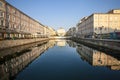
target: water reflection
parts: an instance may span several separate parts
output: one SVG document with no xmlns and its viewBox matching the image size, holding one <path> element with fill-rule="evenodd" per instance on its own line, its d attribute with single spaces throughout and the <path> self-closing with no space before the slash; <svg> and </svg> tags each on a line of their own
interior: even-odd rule
<svg viewBox="0 0 120 80">
<path fill-rule="evenodd" d="M 56 45 L 62 47 L 62 46 L 66 46 L 66 40 L 56 40 Z"/>
<path fill-rule="evenodd" d="M 110 54 L 105 52 L 96 50 L 88 47 L 81 44 L 76 43 L 69 40 L 50 40 L 49 42 L 37 43 L 35 43 L 28 45 L 21 46 L 0 51 L 0 80 L 11 80 L 15 79 L 16 75 L 18 76 L 17 79 L 17 80 L 21 80 L 21 77 L 18 73 L 24 69 L 25 70 L 27 75 L 29 72 L 27 72 L 26 67 L 33 70 L 31 73 L 32 75 L 32 76 L 24 75 L 26 74 L 23 72 L 21 72 L 22 76 L 23 74 L 24 80 L 33 80 L 35 78 L 39 80 L 49 80 L 49 78 L 51 78 L 50 80 L 64 80 L 62 79 L 69 80 L 79 79 L 83 80 L 90 79 L 86 77 L 85 77 L 86 79 L 81 78 L 81 76 L 88 75 L 88 76 L 92 76 L 96 74 L 97 73 L 98 78 L 94 77 L 94 80 L 97 80 L 102 76 L 100 75 L 104 76 L 104 75 L 101 74 L 103 69 L 103 67 L 101 71 L 99 71 L 93 67 L 90 66 L 90 67 L 87 65 L 98 66 L 102 67 L 103 66 L 109 68 L 106 72 L 106 74 L 105 76 L 110 77 L 106 75 L 108 74 L 111 71 L 116 70 L 120 70 L 120 58 L 119 54 L 112 52 Z M 35 60 L 37 58 L 39 63 L 40 64 L 32 64 L 36 68 L 32 67 L 27 66 L 31 64 L 31 62 Z M 84 65 L 84 60 L 85 61 L 90 64 L 85 64 Z M 41 54 L 46 51 L 47 52 L 42 55 Z M 43 77 L 47 75 L 49 77 Z M 115 76 L 119 74 L 117 73 L 116 73 Z M 90 71 L 88 71 L 88 67 Z M 111 78 L 108 80 L 112 80 Z M 33 76 L 35 76 L 34 78 L 32 77 Z M 56 78 L 54 77 L 55 75 L 56 77 Z M 79 57 L 80 54 L 80 59 Z M 40 58 L 37 57 L 39 57 L 40 55 Z M 111 74 L 113 75 L 112 72 Z M 117 77 L 119 77 L 118 75 Z M 61 47 L 58 47 L 59 46 Z M 112 70 L 109 70 L 110 69 Z"/>
<path fill-rule="evenodd" d="M 0 58 L 1 56 L 0 61 L 1 59 L 0 64 L 0 80 L 13 80 L 16 75 L 17 74 L 22 70 L 35 59 L 45 51 L 49 48 L 53 47 L 53 46 L 56 44 L 52 41 L 48 42 L 48 43 L 46 42 L 42 43 L 42 46 L 41 43 L 35 43 L 27 45 L 17 47 L 4 50 L 3 49 L 0 53 L 1 54 Z"/>
<path fill-rule="evenodd" d="M 102 52 L 88 47 L 81 44 L 77 44 L 77 43 L 71 41 L 67 41 L 70 46 L 76 47 L 76 51 L 80 54 L 81 58 L 81 59 L 86 61 L 93 66 L 105 66 L 113 70 L 120 70 L 120 59 L 119 61 L 120 57 L 118 52 L 117 54 L 115 53 L 114 55 L 114 51 L 111 55 L 111 52 L 109 55 L 109 52 L 107 53 Z M 115 57 L 116 56 L 118 57 Z"/>
</svg>

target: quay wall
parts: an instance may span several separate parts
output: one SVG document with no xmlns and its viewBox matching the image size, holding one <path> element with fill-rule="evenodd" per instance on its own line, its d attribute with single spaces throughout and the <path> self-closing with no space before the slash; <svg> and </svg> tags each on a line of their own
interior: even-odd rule
<svg viewBox="0 0 120 80">
<path fill-rule="evenodd" d="M 35 39 L 26 39 L 12 40 L 6 40 L 0 41 L 0 49 L 8 48 L 21 45 L 28 44 L 36 42 L 45 41 L 50 39 L 48 38 L 37 38 Z"/>
<path fill-rule="evenodd" d="M 78 43 L 79 43 L 90 46 L 91 47 L 97 48 L 108 49 L 112 51 L 114 50 L 115 51 L 120 51 L 120 40 L 115 40 L 101 39 L 90 39 L 76 38 L 72 38 L 70 39 Z"/>
</svg>

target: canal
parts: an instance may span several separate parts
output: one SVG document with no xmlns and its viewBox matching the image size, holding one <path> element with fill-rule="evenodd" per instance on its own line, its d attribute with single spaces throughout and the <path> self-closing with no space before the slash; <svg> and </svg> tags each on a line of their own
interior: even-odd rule
<svg viewBox="0 0 120 80">
<path fill-rule="evenodd" d="M 0 80 L 120 80 L 120 53 L 118 52 L 114 52 L 103 50 L 99 51 L 100 49 L 97 50 L 97 49 L 90 48 L 81 44 L 76 43 L 69 40 L 63 40 L 57 39 L 59 40 L 50 40 L 49 42 L 41 43 L 43 44 L 36 43 L 28 45 L 21 46 L 4 50 L 0 51 Z"/>
</svg>

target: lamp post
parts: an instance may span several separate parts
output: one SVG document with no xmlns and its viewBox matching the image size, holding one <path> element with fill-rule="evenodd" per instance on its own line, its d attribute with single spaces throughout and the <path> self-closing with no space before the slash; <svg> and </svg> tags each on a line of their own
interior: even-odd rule
<svg viewBox="0 0 120 80">
<path fill-rule="evenodd" d="M 114 32 L 117 32 L 117 28 L 116 29 L 115 27 Z"/>
<path fill-rule="evenodd" d="M 100 38 L 102 38 L 102 30 L 104 26 L 100 26 L 102 27 L 99 27 L 100 33 Z"/>
</svg>

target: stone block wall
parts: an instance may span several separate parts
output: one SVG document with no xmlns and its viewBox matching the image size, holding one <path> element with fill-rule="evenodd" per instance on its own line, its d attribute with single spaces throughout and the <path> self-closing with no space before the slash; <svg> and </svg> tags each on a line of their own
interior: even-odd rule
<svg viewBox="0 0 120 80">
<path fill-rule="evenodd" d="M 35 39 L 27 39 L 13 40 L 6 40 L 0 41 L 0 49 L 2 49 L 16 46 L 27 44 L 40 41 L 48 40 L 48 38 L 39 38 Z"/>
</svg>

